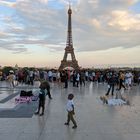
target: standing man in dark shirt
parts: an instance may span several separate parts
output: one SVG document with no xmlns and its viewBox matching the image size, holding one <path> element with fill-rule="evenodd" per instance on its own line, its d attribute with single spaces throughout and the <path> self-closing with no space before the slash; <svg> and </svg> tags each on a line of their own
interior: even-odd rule
<svg viewBox="0 0 140 140">
<path fill-rule="evenodd" d="M 66 69 L 64 72 L 64 84 L 65 82 L 64 88 L 68 88 L 68 71 Z"/>
<path fill-rule="evenodd" d="M 34 115 L 38 115 L 38 113 L 40 116 L 44 115 L 45 105 L 45 95 L 46 97 L 45 89 L 41 88 L 40 87 L 39 96 L 39 100 L 38 111 L 34 113 L 36 114 Z M 42 112 L 43 113 L 39 114 L 40 113 L 40 110 L 42 106 Z"/>
<path fill-rule="evenodd" d="M 111 92 L 113 97 L 114 93 L 114 87 L 116 83 L 116 78 L 114 74 L 108 79 L 108 90 L 106 94 L 106 96 L 108 96 L 110 92 L 111 88 L 112 90 Z"/>
<path fill-rule="evenodd" d="M 47 90 L 47 94 L 50 100 L 51 99 L 52 99 L 50 92 L 50 85 L 48 81 L 42 81 L 40 85 L 41 90 L 42 89 L 46 89 Z"/>
</svg>

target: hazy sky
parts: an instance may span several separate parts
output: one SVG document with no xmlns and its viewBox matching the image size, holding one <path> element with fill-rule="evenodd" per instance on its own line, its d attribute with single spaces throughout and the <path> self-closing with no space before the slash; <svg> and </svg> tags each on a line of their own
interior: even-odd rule
<svg viewBox="0 0 140 140">
<path fill-rule="evenodd" d="M 71 0 L 72 14 L 72 26 L 73 42 L 73 46 L 75 50 L 75 54 L 80 66 L 85 67 L 103 66 L 120 65 L 126 64 L 135 66 L 138 65 L 140 66 L 140 0 Z M 60 63 L 63 58 L 67 35 L 67 23 L 68 15 L 67 13 L 69 0 L 0 0 L 0 65 L 13 65 L 18 64 L 19 66 L 54 67 L 58 67 Z"/>
</svg>

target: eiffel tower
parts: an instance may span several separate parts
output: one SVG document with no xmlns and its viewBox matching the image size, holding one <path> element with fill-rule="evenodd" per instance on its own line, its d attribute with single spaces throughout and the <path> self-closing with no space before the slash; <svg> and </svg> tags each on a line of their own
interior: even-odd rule
<svg viewBox="0 0 140 140">
<path fill-rule="evenodd" d="M 71 67 L 75 69 L 75 70 L 79 69 L 78 62 L 75 57 L 73 45 L 72 36 L 72 28 L 71 17 L 72 11 L 70 6 L 69 5 L 68 14 L 68 29 L 67 36 L 67 40 L 64 56 L 62 61 L 61 62 L 61 66 L 60 64 L 59 70 L 62 70 L 67 67 Z M 67 60 L 68 54 L 72 55 L 71 56 L 71 60 Z"/>
</svg>

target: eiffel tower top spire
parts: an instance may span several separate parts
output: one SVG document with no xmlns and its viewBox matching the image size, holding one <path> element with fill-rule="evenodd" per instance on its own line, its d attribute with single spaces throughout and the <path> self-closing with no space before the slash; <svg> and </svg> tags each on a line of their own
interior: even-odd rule
<svg viewBox="0 0 140 140">
<path fill-rule="evenodd" d="M 69 2 L 69 9 L 71 9 L 71 0 L 69 0 L 68 4 Z"/>
<path fill-rule="evenodd" d="M 70 0 L 69 2 L 69 6 L 68 13 L 70 11 L 72 14 L 71 5 Z"/>
<path fill-rule="evenodd" d="M 66 47 L 73 47 L 72 36 L 72 26 L 71 17 L 72 11 L 70 3 L 69 3 L 68 16 L 68 28 L 67 41 Z"/>
</svg>

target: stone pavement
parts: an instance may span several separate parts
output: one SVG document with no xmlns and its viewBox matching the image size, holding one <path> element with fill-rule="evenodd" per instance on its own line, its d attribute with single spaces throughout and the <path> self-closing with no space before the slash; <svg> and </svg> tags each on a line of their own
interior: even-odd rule
<svg viewBox="0 0 140 140">
<path fill-rule="evenodd" d="M 6 117 L 0 117 L 0 140 L 62 140 L 140 140 L 140 86 L 134 86 L 132 90 L 126 90 L 123 94 L 129 98 L 131 105 L 129 106 L 124 105 L 122 106 L 113 106 L 103 105 L 98 97 L 105 94 L 107 89 L 106 85 L 87 82 L 85 87 L 81 87 L 77 88 L 76 87 L 72 87 L 72 83 L 70 83 L 69 88 L 65 89 L 59 84 L 51 84 L 51 93 L 53 98 L 52 100 L 46 99 L 46 106 L 45 115 L 43 116 L 30 115 L 29 117 L 25 115 L 31 110 L 28 110 L 29 104 L 26 104 L 23 116 L 18 117 L 7 117 L 11 115 L 10 114 Z M 25 86 L 20 86 L 14 89 L 9 89 L 5 83 L 4 84 L 0 83 L 0 114 L 4 110 L 14 110 L 15 114 L 19 105 L 15 105 L 14 100 L 15 97 L 19 96 L 18 94 L 22 88 L 23 89 L 36 91 L 38 86 L 31 87 Z M 75 117 L 78 125 L 77 129 L 73 130 L 71 123 L 70 126 L 65 126 L 64 123 L 67 117 L 67 113 L 65 108 L 67 100 L 67 95 L 70 93 L 74 93 L 75 97 L 74 99 L 75 105 L 75 110 L 76 114 Z M 10 98 L 4 102 L 1 101 L 12 94 L 16 94 L 11 98 Z M 34 101 L 32 104 L 36 104 Z"/>
</svg>

